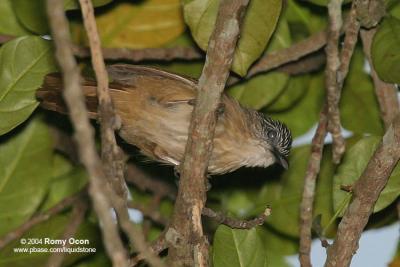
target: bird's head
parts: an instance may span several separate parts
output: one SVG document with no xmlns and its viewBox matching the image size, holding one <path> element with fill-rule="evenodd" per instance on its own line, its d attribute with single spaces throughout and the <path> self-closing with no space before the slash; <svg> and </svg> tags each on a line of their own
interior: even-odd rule
<svg viewBox="0 0 400 267">
<path fill-rule="evenodd" d="M 260 135 L 259 137 L 262 141 L 265 149 L 268 155 L 273 157 L 277 163 L 278 163 L 286 169 L 288 168 L 288 163 L 287 158 L 289 154 L 291 148 L 292 140 L 291 132 L 286 125 L 278 121 L 272 119 L 268 117 L 261 113 L 258 113 L 260 117 L 260 127 L 259 131 Z"/>
</svg>

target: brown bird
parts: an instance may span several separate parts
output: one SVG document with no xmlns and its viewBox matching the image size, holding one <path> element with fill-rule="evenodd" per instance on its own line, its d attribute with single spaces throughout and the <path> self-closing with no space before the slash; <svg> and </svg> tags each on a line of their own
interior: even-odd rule
<svg viewBox="0 0 400 267">
<path fill-rule="evenodd" d="M 143 154 L 156 161 L 171 165 L 178 166 L 183 158 L 190 120 L 196 97 L 196 80 L 149 67 L 119 64 L 107 67 L 111 82 L 109 86 L 112 100 L 117 114 L 122 122 L 119 134 L 125 141 L 138 147 Z M 286 159 L 290 151 L 292 139 L 290 131 L 283 123 L 274 120 L 256 111 L 242 107 L 237 101 L 224 94 L 221 100 L 223 111 L 218 113 L 218 120 L 214 137 L 214 145 L 208 168 L 209 174 L 221 174 L 233 171 L 243 166 L 250 167 L 266 167 L 276 162 L 287 168 L 288 164 Z M 60 76 L 52 74 L 46 77 L 42 86 L 37 93 L 42 107 L 66 114 L 66 109 L 61 96 L 62 81 Z M 96 82 L 86 79 L 82 83 L 90 118 L 97 118 Z"/>
</svg>

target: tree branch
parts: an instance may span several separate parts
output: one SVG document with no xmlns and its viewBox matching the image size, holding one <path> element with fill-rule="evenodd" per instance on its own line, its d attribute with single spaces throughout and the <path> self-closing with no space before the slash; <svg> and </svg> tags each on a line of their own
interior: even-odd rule
<svg viewBox="0 0 400 267">
<path fill-rule="evenodd" d="M 304 185 L 301 204 L 300 205 L 300 236 L 299 259 L 302 267 L 312 267 L 310 256 L 312 237 L 313 206 L 317 176 L 319 174 L 325 138 L 327 133 L 327 126 L 328 122 L 327 113 L 327 104 L 326 102 L 320 114 L 319 123 L 311 144 L 311 154 L 308 163 L 306 173 L 304 180 Z"/>
<path fill-rule="evenodd" d="M 327 66 L 326 77 L 327 88 L 331 86 L 332 93 L 330 100 L 328 95 L 326 102 L 320 114 L 320 118 L 317 130 L 311 145 L 311 153 L 306 173 L 304 186 L 301 205 L 300 222 L 300 241 L 299 256 L 302 266 L 311 266 L 310 256 L 312 236 L 313 205 L 315 193 L 316 180 L 319 172 L 323 150 L 324 141 L 329 123 L 328 105 L 334 105 L 335 112 L 334 116 L 339 116 L 339 112 L 338 105 L 344 81 L 348 73 L 350 62 L 357 39 L 360 26 L 356 16 L 356 6 L 353 2 L 352 8 L 345 24 L 345 38 L 342 50 L 340 54 L 340 62 L 339 66 Z M 345 149 L 344 144 L 341 144 L 341 133 L 339 133 L 334 144 L 337 150 L 333 152 L 333 156 L 336 156 L 336 160 L 340 160 L 341 156 Z M 339 37 L 337 31 L 333 37 L 336 41 L 331 43 L 327 50 L 334 49 L 333 53 L 334 59 L 328 59 L 332 55 L 327 54 L 327 60 L 337 61 L 339 56 L 337 48 L 337 42 Z M 336 117 L 332 121 L 340 131 L 340 117 Z M 336 64 L 337 62 L 330 62 L 329 64 Z"/>
<path fill-rule="evenodd" d="M 216 24 L 208 45 L 206 61 L 198 85 L 198 93 L 189 129 L 189 134 L 183 161 L 180 168 L 181 175 L 178 194 L 174 208 L 174 212 L 171 225 L 166 234 L 174 233 L 175 238 L 166 240 L 170 243 L 168 261 L 176 266 L 194 266 L 194 262 L 199 266 L 208 266 L 208 242 L 204 236 L 201 221 L 201 214 L 206 198 L 206 179 L 205 175 L 212 149 L 212 142 L 215 129 L 217 111 L 233 59 L 236 44 L 239 36 L 241 21 L 249 0 L 241 0 L 235 1 L 225 0 L 220 3 Z"/>
<path fill-rule="evenodd" d="M 333 144 L 333 161 L 337 164 L 339 163 L 345 149 L 345 144 L 344 139 L 341 134 L 341 127 L 338 103 L 339 105 L 339 95 L 338 72 L 340 66 L 339 47 L 338 47 L 340 35 L 340 30 L 342 26 L 342 19 L 341 10 L 342 0 L 331 0 L 328 5 L 329 21 L 328 41 L 325 49 L 326 53 L 327 61 L 325 75 L 325 81 L 327 93 L 328 113 L 328 131 L 332 134 Z"/>
<path fill-rule="evenodd" d="M 63 73 L 63 80 L 64 86 L 63 95 L 70 112 L 70 117 L 75 130 L 75 136 L 77 140 L 80 159 L 83 163 L 88 171 L 90 184 L 89 193 L 92 199 L 92 203 L 102 225 L 102 231 L 106 250 L 112 261 L 114 266 L 119 267 L 126 267 L 128 264 L 127 254 L 120 239 L 117 227 L 112 218 L 110 211 L 111 205 L 105 191 L 106 186 L 106 178 L 102 164 L 96 150 L 94 139 L 94 131 L 89 122 L 83 94 L 80 87 L 80 76 L 79 69 L 73 55 L 70 43 L 70 34 L 68 28 L 68 22 L 64 12 L 63 4 L 63 0 L 47 0 L 47 11 L 53 38 L 56 46 L 56 58 Z"/>
<path fill-rule="evenodd" d="M 176 196 L 176 191 L 174 187 L 167 183 L 161 180 L 158 180 L 152 177 L 147 173 L 132 163 L 127 164 L 126 176 L 125 177 L 128 183 L 132 183 L 141 190 L 144 191 L 148 190 L 152 192 L 161 198 L 167 197 L 170 199 L 174 200 Z"/>
<path fill-rule="evenodd" d="M 159 237 L 151 244 L 150 248 L 153 252 L 154 254 L 158 254 L 165 250 L 168 246 L 165 235 L 165 232 L 162 232 Z M 144 255 L 140 253 L 138 254 L 132 258 L 131 257 L 130 266 L 132 267 L 136 266 L 138 263 L 145 259 Z"/>
<path fill-rule="evenodd" d="M 266 54 L 251 67 L 246 76 L 248 78 L 254 76 L 258 74 L 278 67 L 290 62 L 296 61 L 307 55 L 317 51 L 326 45 L 327 37 L 327 31 L 322 31 L 311 36 L 306 39 L 294 44 L 288 48 L 283 49 Z"/>
<path fill-rule="evenodd" d="M 98 107 L 101 124 L 102 158 L 103 165 L 104 165 L 111 188 L 108 188 L 110 199 L 118 217 L 121 227 L 128 236 L 130 241 L 140 252 L 144 254 L 149 263 L 154 266 L 165 266 L 163 262 L 150 250 L 146 243 L 143 233 L 130 220 L 128 212 L 126 184 L 124 178 L 124 163 L 123 154 L 116 142 L 114 130 L 119 127 L 109 93 L 108 84 L 108 77 L 103 58 L 92 4 L 90 0 L 79 0 L 81 7 L 85 28 L 89 39 L 92 62 L 96 76 L 97 82 L 97 94 L 99 102 L 99 107 Z"/>
<path fill-rule="evenodd" d="M 232 228 L 241 229 L 250 229 L 263 224 L 268 216 L 271 214 L 271 210 L 268 206 L 265 210 L 265 211 L 255 218 L 251 220 L 238 220 L 240 219 L 231 218 L 227 216 L 221 212 L 216 212 L 209 208 L 205 207 L 204 206 L 202 213 L 203 215 L 211 218 L 214 219 L 220 223 L 228 226 Z"/>
<path fill-rule="evenodd" d="M 400 157 L 400 114 L 398 114 L 383 137 L 378 147 L 369 161 L 367 166 L 361 176 L 356 182 L 353 187 L 353 198 L 342 219 L 339 225 L 334 243 L 329 248 L 325 267 L 333 267 L 337 266 L 344 267 L 349 266 L 353 256 L 356 252 L 358 248 L 358 242 L 372 212 L 375 204 L 381 192 L 385 186 L 391 173 L 398 162 Z"/>
</svg>

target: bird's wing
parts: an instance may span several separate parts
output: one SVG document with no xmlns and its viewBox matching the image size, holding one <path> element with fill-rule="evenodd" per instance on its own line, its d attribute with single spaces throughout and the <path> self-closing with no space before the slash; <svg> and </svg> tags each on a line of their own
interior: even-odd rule
<svg viewBox="0 0 400 267">
<path fill-rule="evenodd" d="M 157 103 L 168 106 L 179 104 L 188 104 L 193 105 L 196 95 L 197 81 L 191 78 L 164 71 L 156 68 L 135 65 L 121 64 L 107 66 L 107 70 L 111 81 L 111 85 L 120 85 L 120 89 L 131 90 L 135 89 L 151 95 L 151 96 Z"/>
</svg>

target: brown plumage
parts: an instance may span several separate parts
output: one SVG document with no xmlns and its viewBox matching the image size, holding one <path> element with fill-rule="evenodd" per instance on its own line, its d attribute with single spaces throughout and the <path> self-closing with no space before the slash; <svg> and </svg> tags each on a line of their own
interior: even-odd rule
<svg viewBox="0 0 400 267">
<path fill-rule="evenodd" d="M 187 138 L 191 114 L 196 97 L 196 84 L 195 80 L 148 67 L 118 64 L 110 66 L 108 70 L 111 82 L 109 86 L 111 95 L 117 115 L 121 118 L 122 125 L 119 134 L 125 141 L 138 147 L 142 153 L 154 160 L 172 165 L 179 165 L 183 155 Z M 239 103 L 227 95 L 222 95 L 223 111 L 218 114 L 218 120 L 215 133 L 213 153 L 210 159 L 208 171 L 212 174 L 219 174 L 229 172 L 244 166 L 252 167 L 256 166 L 267 167 L 276 161 L 287 168 L 286 158 L 290 150 L 291 140 L 290 131 L 281 123 L 273 120 L 256 111 L 241 107 Z M 41 102 L 41 107 L 63 113 L 67 113 L 60 92 L 62 85 L 60 75 L 48 75 L 37 95 Z M 97 118 L 96 83 L 90 80 L 83 80 L 83 88 L 90 117 Z"/>
</svg>

